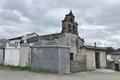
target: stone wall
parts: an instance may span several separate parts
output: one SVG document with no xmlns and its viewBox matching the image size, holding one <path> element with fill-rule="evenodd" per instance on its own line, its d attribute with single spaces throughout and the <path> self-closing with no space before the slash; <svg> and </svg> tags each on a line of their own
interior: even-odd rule
<svg viewBox="0 0 120 80">
<path fill-rule="evenodd" d="M 107 61 L 107 69 L 112 69 L 113 70 L 120 71 L 120 62 L 111 61 Z M 116 64 L 119 65 L 119 70 L 116 70 L 116 65 L 115 67 Z"/>
<path fill-rule="evenodd" d="M 107 69 L 111 69 L 115 70 L 115 62 L 113 61 L 107 61 Z"/>
<path fill-rule="evenodd" d="M 84 41 L 81 40 L 78 36 L 73 34 L 65 33 L 65 38 L 67 42 L 70 47 L 70 53 L 74 53 L 74 60 L 77 60 L 77 57 L 76 56 L 78 52 L 77 52 L 81 46 L 84 46 Z"/>
<path fill-rule="evenodd" d="M 61 74 L 65 74 L 70 72 L 70 56 L 69 47 L 60 46 L 56 45 L 42 45 L 44 46 L 40 45 L 42 46 L 38 45 L 40 46 L 36 45 L 38 46 L 31 46 L 31 67 L 34 69 L 47 69 L 52 71 L 57 72 Z"/>
<path fill-rule="evenodd" d="M 76 61 L 71 61 L 70 64 L 70 71 L 73 72 L 86 71 L 86 62 L 82 61 L 78 61 L 80 60 Z"/>
</svg>

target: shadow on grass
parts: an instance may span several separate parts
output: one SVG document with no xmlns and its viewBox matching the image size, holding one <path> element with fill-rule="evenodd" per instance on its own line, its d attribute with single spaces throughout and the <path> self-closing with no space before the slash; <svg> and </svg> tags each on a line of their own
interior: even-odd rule
<svg viewBox="0 0 120 80">
<path fill-rule="evenodd" d="M 49 73 L 56 74 L 57 72 L 46 69 L 33 69 L 29 67 L 23 67 L 17 66 L 5 65 L 1 65 L 0 63 L 0 69 L 5 69 L 19 71 L 26 71 L 38 73 L 45 73 L 45 74 Z"/>
</svg>

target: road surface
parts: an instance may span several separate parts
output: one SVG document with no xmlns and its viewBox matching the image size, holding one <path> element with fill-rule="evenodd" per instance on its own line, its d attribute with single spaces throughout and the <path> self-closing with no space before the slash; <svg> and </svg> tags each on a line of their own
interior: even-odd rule
<svg viewBox="0 0 120 80">
<path fill-rule="evenodd" d="M 0 80 L 120 80 L 120 72 L 107 72 L 101 71 L 97 70 L 99 71 L 85 72 L 75 73 L 67 75 L 62 75 L 52 74 L 48 73 L 50 74 L 41 73 L 37 73 L 24 71 L 14 71 L 2 69 L 0 69 Z"/>
</svg>

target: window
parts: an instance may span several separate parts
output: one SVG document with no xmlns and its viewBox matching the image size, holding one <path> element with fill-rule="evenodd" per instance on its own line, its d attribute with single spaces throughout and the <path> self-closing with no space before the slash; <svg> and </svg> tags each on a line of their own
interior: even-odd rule
<svg viewBox="0 0 120 80">
<path fill-rule="evenodd" d="M 63 27 L 63 30 L 65 30 L 65 27 Z"/>
<path fill-rule="evenodd" d="M 73 60 L 74 58 L 73 53 L 70 53 L 70 60 Z"/>
<path fill-rule="evenodd" d="M 76 33 L 76 28 L 74 24 L 73 27 L 73 33 Z"/>
<path fill-rule="evenodd" d="M 70 18 L 70 22 L 73 22 L 73 20 L 74 19 Z"/>
<path fill-rule="evenodd" d="M 71 32 L 71 24 L 68 24 L 68 32 Z"/>
<path fill-rule="evenodd" d="M 78 40 L 76 38 L 76 47 L 79 48 L 79 44 L 80 45 Z"/>
<path fill-rule="evenodd" d="M 65 30 L 65 27 L 63 27 L 62 32 L 66 31 Z"/>
</svg>

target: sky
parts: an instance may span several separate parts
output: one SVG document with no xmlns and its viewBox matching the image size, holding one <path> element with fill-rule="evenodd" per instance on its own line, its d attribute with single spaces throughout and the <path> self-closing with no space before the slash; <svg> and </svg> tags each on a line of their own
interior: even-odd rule
<svg viewBox="0 0 120 80">
<path fill-rule="evenodd" d="M 86 46 L 87 45 L 94 45 L 94 41 L 95 43 L 96 41 L 97 45 L 106 47 L 107 46 L 111 46 L 115 48 L 119 48 L 120 46 L 120 0 L 0 0 L 0 38 L 11 38 L 23 35 L 30 33 L 35 32 L 40 35 L 55 33 L 57 33 L 61 32 L 61 28 L 62 28 L 61 22 L 64 18 L 65 15 L 69 13 L 70 10 L 72 10 L 77 22 L 78 22 L 79 26 L 79 33 L 80 37 L 84 38 Z"/>
</svg>

